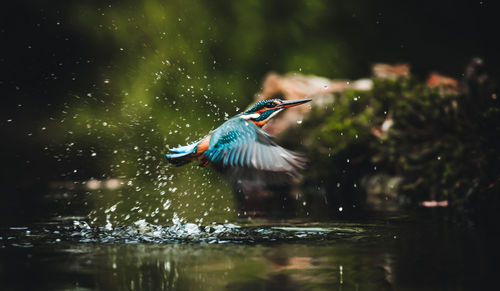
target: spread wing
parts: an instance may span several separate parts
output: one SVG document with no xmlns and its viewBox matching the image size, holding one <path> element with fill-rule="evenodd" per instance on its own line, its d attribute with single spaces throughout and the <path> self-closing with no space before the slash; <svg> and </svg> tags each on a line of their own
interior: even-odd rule
<svg viewBox="0 0 500 291">
<path fill-rule="evenodd" d="M 287 150 L 277 144 L 270 135 L 263 131 L 253 123 L 237 117 L 228 121 L 215 131 L 212 134 L 208 150 L 203 154 L 212 162 L 217 163 L 225 167 L 234 167 L 249 168 L 266 171 L 279 172 L 287 172 L 294 173 L 299 169 L 304 167 L 306 160 L 302 155 Z"/>
</svg>

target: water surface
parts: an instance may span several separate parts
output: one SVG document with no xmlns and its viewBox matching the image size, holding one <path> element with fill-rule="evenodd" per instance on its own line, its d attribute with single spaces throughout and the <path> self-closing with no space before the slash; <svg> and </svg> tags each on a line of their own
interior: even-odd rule
<svg viewBox="0 0 500 291">
<path fill-rule="evenodd" d="M 2 227 L 0 234 L 0 280 L 4 290 L 459 290 L 482 289 L 494 280 L 494 255 L 497 251 L 497 240 L 489 234 L 487 240 L 482 232 L 436 218 L 430 213 L 415 213 L 403 216 L 395 213 L 378 213 L 367 220 L 311 222 L 307 220 L 253 221 L 241 220 L 236 223 L 200 225 L 179 222 L 169 226 L 152 225 L 143 221 L 127 226 L 105 227 L 91 227 L 85 221 L 71 218 L 25 226 Z"/>
</svg>

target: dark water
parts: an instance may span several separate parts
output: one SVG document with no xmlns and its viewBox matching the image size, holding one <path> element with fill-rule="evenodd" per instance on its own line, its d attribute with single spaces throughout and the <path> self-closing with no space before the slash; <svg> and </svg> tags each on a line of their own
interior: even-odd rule
<svg viewBox="0 0 500 291">
<path fill-rule="evenodd" d="M 482 290 L 495 281 L 495 267 L 498 240 L 493 235 L 471 228 L 445 221 L 435 212 L 421 212 L 408 215 L 393 213 L 372 213 L 369 219 L 362 221 L 337 221 L 315 222 L 304 220 L 274 221 L 258 220 L 242 220 L 233 224 L 214 224 L 203 226 L 179 222 L 171 226 L 151 225 L 140 221 L 132 225 L 112 228 L 88 226 L 84 221 L 73 218 L 29 225 L 4 227 L 0 230 L 0 279 L 2 290 Z"/>
</svg>

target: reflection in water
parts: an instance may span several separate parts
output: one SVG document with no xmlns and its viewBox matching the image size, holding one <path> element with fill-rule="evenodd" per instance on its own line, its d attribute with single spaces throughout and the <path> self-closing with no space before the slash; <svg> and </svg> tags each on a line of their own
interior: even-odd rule
<svg viewBox="0 0 500 291">
<path fill-rule="evenodd" d="M 30 263 L 28 270 L 32 275 L 44 268 L 47 273 L 60 275 L 56 281 L 41 277 L 29 283 L 42 288 L 48 287 L 63 288 L 83 288 L 105 290 L 258 290 L 295 290 L 351 288 L 385 287 L 384 278 L 378 267 L 370 263 L 370 258 L 361 253 L 354 256 L 343 254 L 350 249 L 345 244 L 333 245 L 316 245 L 315 249 L 305 244 L 281 244 L 273 246 L 258 245 L 251 247 L 247 245 L 184 245 L 180 244 L 158 245 L 91 245 L 83 244 L 69 247 L 58 251 L 49 251 L 49 256 L 40 250 L 29 251 L 18 249 L 16 253 Z M 14 267 L 10 272 L 20 271 L 23 267 L 16 261 L 14 256 L 9 256 L 5 262 Z M 18 283 L 7 280 L 8 285 L 14 286 Z M 339 271 L 344 266 L 343 279 Z"/>
<path fill-rule="evenodd" d="M 215 226 L 211 229 L 192 231 L 193 224 L 181 224 L 170 227 L 143 225 L 142 234 L 139 226 L 127 237 L 118 229 L 88 228 L 83 224 L 65 227 L 61 222 L 31 226 L 15 226 L 0 230 L 0 281 L 4 289 L 91 290 L 423 290 L 460 290 L 486 286 L 491 281 L 494 261 L 492 254 L 497 253 L 498 241 L 483 239 L 480 233 L 458 229 L 449 224 L 437 221 L 428 221 L 424 217 L 400 218 L 369 221 L 362 224 L 331 222 L 320 224 L 284 224 L 280 226 Z M 177 237 L 168 238 L 168 231 L 177 232 Z M 154 231 L 163 230 L 154 240 Z"/>
</svg>

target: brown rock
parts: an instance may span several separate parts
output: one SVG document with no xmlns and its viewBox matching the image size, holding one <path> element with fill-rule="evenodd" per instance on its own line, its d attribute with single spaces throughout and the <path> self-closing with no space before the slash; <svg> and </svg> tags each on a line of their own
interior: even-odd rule
<svg viewBox="0 0 500 291">
<path fill-rule="evenodd" d="M 458 94 L 460 91 L 459 87 L 459 83 L 456 79 L 449 77 L 441 75 L 435 72 L 434 72 L 429 75 L 429 76 L 426 82 L 426 85 L 431 88 L 439 88 L 441 95 Z"/>
<path fill-rule="evenodd" d="M 379 63 L 372 65 L 372 70 L 374 77 L 379 78 L 385 79 L 389 79 L 408 78 L 410 74 L 410 68 L 408 64 L 400 64 L 392 65 L 380 63 Z"/>
<path fill-rule="evenodd" d="M 299 106 L 291 108 L 285 111 L 278 117 L 271 120 L 264 128 L 268 132 L 272 134 L 277 134 L 287 129 L 291 125 L 299 123 L 308 113 L 312 109 L 310 107 L 333 102 L 335 93 L 341 93 L 348 89 L 366 90 L 370 90 L 373 84 L 370 79 L 362 79 L 352 82 L 348 80 L 331 80 L 323 77 L 313 76 L 307 76 L 297 73 L 293 73 L 282 76 L 275 73 L 270 73 L 263 83 L 262 91 L 256 97 L 257 101 L 274 98 L 279 98 L 289 100 L 309 98 L 313 99 L 310 106 Z"/>
</svg>

